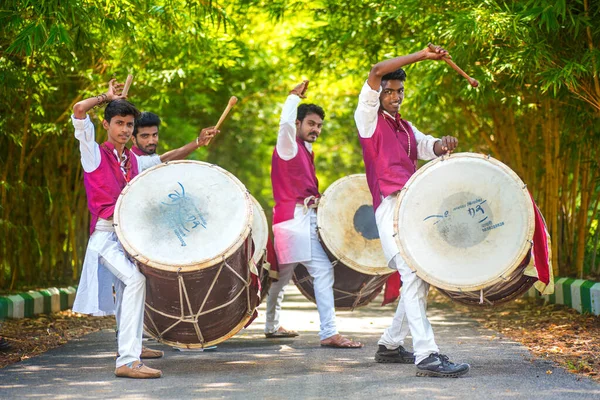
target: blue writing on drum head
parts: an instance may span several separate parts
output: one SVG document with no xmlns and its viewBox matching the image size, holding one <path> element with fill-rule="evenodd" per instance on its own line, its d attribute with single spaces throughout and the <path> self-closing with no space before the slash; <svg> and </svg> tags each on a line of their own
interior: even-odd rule
<svg viewBox="0 0 600 400">
<path fill-rule="evenodd" d="M 180 190 L 175 189 L 167 195 L 168 200 L 161 202 L 161 211 L 168 221 L 169 225 L 173 232 L 179 240 L 182 246 L 186 246 L 185 237 L 198 227 L 207 228 L 207 222 L 191 197 L 187 196 L 183 183 L 177 182 L 179 186 Z"/>
</svg>

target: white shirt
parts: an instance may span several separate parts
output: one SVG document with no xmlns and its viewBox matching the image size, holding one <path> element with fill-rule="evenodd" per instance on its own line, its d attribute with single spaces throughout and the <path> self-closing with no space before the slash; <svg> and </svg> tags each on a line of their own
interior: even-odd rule
<svg viewBox="0 0 600 400">
<path fill-rule="evenodd" d="M 373 90 L 366 81 L 359 95 L 359 102 L 354 116 L 356 125 L 359 131 L 359 135 L 363 138 L 370 138 L 374 135 L 377 124 L 380 105 L 379 97 L 382 89 L 380 87 L 379 91 Z M 435 142 L 439 140 L 430 135 L 426 135 L 421 132 L 408 121 L 414 133 L 417 145 L 417 158 L 423 160 L 430 160 L 437 157 L 433 150 Z"/>
<path fill-rule="evenodd" d="M 377 124 L 380 105 L 379 98 L 382 89 L 375 91 L 365 82 L 359 96 L 359 102 L 355 114 L 355 121 L 359 134 L 363 138 L 370 138 L 374 135 Z M 375 214 L 378 229 L 384 253 L 389 266 L 394 269 L 389 263 L 399 251 L 394 235 L 394 226 L 393 222 L 394 210 L 398 193 L 394 193 L 384 198 L 378 208 Z M 417 144 L 417 158 L 423 160 L 430 160 L 437 157 L 433 149 L 435 142 L 440 140 L 432 136 L 423 134 L 409 122 L 414 133 Z"/>
<path fill-rule="evenodd" d="M 297 205 L 294 213 L 294 217 L 290 220 L 278 223 L 273 225 L 274 243 L 276 253 L 279 264 L 287 264 L 308 261 L 312 258 L 310 242 L 311 216 L 315 212 L 313 208 L 307 214 L 301 205 Z M 297 108 L 301 100 L 297 95 L 289 95 L 284 104 L 281 115 L 276 149 L 279 156 L 283 161 L 288 161 L 294 158 L 298 152 L 298 147 L 296 139 L 296 130 Z M 312 143 L 304 142 L 305 145 L 309 152 L 312 153 Z"/>
<path fill-rule="evenodd" d="M 276 147 L 278 155 L 282 160 L 287 161 L 293 159 L 297 154 L 298 150 L 296 138 L 296 131 L 297 109 L 301 99 L 296 95 L 289 95 L 284 104 L 281 115 L 278 135 Z M 304 142 L 305 145 L 309 152 L 312 153 L 312 143 Z"/>
<path fill-rule="evenodd" d="M 81 162 L 85 172 L 90 173 L 99 167 L 101 160 L 100 148 L 98 144 L 95 140 L 95 128 L 88 115 L 83 119 L 77 119 L 73 114 L 71 117 L 73 125 L 75 129 L 75 137 L 80 141 Z M 161 163 L 159 156 L 155 154 L 151 156 L 139 157 L 132 153 L 137 161 L 139 172 Z M 124 167 L 127 157 L 123 151 L 120 162 L 122 173 L 126 174 Z M 115 150 L 115 157 L 118 161 L 118 154 Z"/>
</svg>

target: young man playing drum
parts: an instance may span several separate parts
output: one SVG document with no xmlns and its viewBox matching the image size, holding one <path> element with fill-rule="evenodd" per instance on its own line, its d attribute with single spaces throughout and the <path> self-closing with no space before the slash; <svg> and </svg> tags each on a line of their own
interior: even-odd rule
<svg viewBox="0 0 600 400">
<path fill-rule="evenodd" d="M 399 111 L 404 95 L 405 72 L 400 67 L 424 60 L 439 60 L 448 53 L 437 46 L 434 50 L 428 48 L 412 54 L 380 62 L 371 69 L 368 79 L 361 91 L 355 117 L 361 143 L 368 184 L 373 198 L 373 205 L 376 211 L 376 220 L 383 249 L 390 268 L 398 270 L 402 281 L 402 293 L 392 324 L 384 333 L 378 343 L 379 348 L 375 356 L 376 362 L 399 363 L 416 363 L 418 376 L 456 377 L 469 371 L 469 365 L 450 362 L 447 356 L 439 354 L 431 325 L 426 315 L 426 304 L 429 285 L 418 277 L 408 266 L 401 256 L 394 238 L 393 213 L 398 194 L 412 174 L 416 172 L 417 159 L 429 160 L 454 150 L 457 145 L 457 139 L 447 135 L 440 140 L 420 132 L 409 122 L 401 118 Z M 403 345 L 410 328 L 413 340 L 414 355 L 404 349 Z"/>
<path fill-rule="evenodd" d="M 312 145 L 320 135 L 324 116 L 322 108 L 313 104 L 303 104 L 298 106 L 307 88 L 308 81 L 304 81 L 295 87 L 290 93 L 284 105 L 281 116 L 277 143 L 273 153 L 271 177 L 275 202 L 273 214 L 273 228 L 275 250 L 279 265 L 279 280 L 273 283 L 268 293 L 265 335 L 269 338 L 278 338 L 299 336 L 297 332 L 287 330 L 282 327 L 279 320 L 285 287 L 289 282 L 295 268 L 300 262 L 304 265 L 314 280 L 315 297 L 320 319 L 320 338 L 322 346 L 341 348 L 359 348 L 363 345 L 339 334 L 336 327 L 333 290 L 334 270 L 319 241 L 316 229 L 316 207 L 320 196 L 315 169 Z"/>
<path fill-rule="evenodd" d="M 112 220 L 115 204 L 123 187 L 143 169 L 148 168 L 161 162 L 148 157 L 136 157 L 125 146 L 132 134 L 135 120 L 140 112 L 120 94 L 123 85 L 111 79 L 107 93 L 81 101 L 74 105 L 72 120 L 75 130 L 75 137 L 80 141 L 81 161 L 84 172 L 84 182 L 91 216 L 91 235 L 89 240 L 80 281 L 73 309 L 77 312 L 99 316 L 113 314 L 115 309 L 112 293 L 112 277 L 122 282 L 123 290 L 117 290 L 117 298 L 121 305 L 121 316 L 118 320 L 118 354 L 115 375 L 119 377 L 140 378 L 159 378 L 162 374 L 160 370 L 150 368 L 141 363 L 143 319 L 145 291 L 145 278 L 125 254 L 114 231 Z M 108 140 L 99 146 L 95 139 L 95 129 L 87 113 L 91 108 L 108 102 L 102 123 L 108 134 Z"/>
<path fill-rule="evenodd" d="M 161 120 L 158 115 L 151 112 L 142 112 L 139 118 L 136 120 L 132 138 L 134 144 L 131 148 L 131 151 L 138 156 L 147 156 L 159 158 L 159 162 L 165 162 L 177 160 L 182 160 L 188 157 L 191 153 L 199 148 L 208 144 L 217 133 L 221 132 L 211 127 L 202 129 L 198 137 L 193 141 L 179 148 L 167 152 L 159 156 L 156 152 L 159 136 L 159 131 Z"/>
</svg>

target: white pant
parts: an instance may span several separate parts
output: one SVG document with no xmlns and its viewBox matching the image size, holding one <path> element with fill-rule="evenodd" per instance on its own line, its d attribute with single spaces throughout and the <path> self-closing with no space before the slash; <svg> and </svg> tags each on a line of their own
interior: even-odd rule
<svg viewBox="0 0 600 400">
<path fill-rule="evenodd" d="M 114 240 L 107 243 L 100 254 L 100 262 L 115 276 L 116 308 L 118 339 L 118 350 L 119 356 L 116 361 L 117 368 L 123 365 L 139 360 L 142 348 L 143 318 L 145 298 L 145 278 L 134 264 L 128 259 L 114 234 Z"/>
<path fill-rule="evenodd" d="M 427 297 L 430 285 L 418 277 L 408 266 L 398 253 L 391 262 L 397 269 L 400 273 L 402 282 L 401 295 L 394 318 L 390 327 L 385 330 L 378 343 L 385 346 L 389 349 L 393 349 L 404 344 L 404 340 L 410 330 L 413 340 L 413 346 L 416 365 L 431 354 L 429 353 L 440 352 L 436 344 L 432 328 L 426 314 L 427 308 Z"/>
<path fill-rule="evenodd" d="M 315 296 L 320 319 L 320 330 L 319 334 L 321 341 L 338 333 L 335 318 L 334 298 L 333 294 L 334 272 L 333 267 L 322 247 L 317 235 L 316 226 L 316 213 L 311 214 L 311 226 L 310 230 L 311 242 L 311 261 L 301 262 L 307 269 L 313 280 Z M 278 330 L 280 326 L 280 318 L 281 306 L 284 296 L 284 290 L 291 278 L 294 270 L 298 263 L 292 263 L 288 264 L 280 264 L 279 279 L 277 282 L 273 282 L 270 288 L 267 299 L 267 311 L 265 329 L 265 333 L 272 333 Z"/>
<path fill-rule="evenodd" d="M 376 211 L 376 219 L 383 249 L 390 268 L 399 271 L 402 280 L 401 297 L 391 326 L 385 330 L 378 343 L 385 346 L 389 349 L 393 349 L 404 344 L 404 340 L 410 330 L 413 340 L 413 346 L 416 364 L 428 357 L 430 353 L 439 351 L 435 341 L 432 328 L 426 314 L 429 285 L 416 275 L 406 263 L 399 253 L 394 236 L 393 217 L 395 204 L 397 199 L 397 193 L 386 197 Z"/>
</svg>

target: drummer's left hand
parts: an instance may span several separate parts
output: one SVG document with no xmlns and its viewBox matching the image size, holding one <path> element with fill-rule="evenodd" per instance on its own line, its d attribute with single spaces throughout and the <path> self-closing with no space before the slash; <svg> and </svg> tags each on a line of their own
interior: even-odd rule
<svg viewBox="0 0 600 400">
<path fill-rule="evenodd" d="M 448 154 L 455 150 L 458 144 L 458 138 L 451 136 L 443 136 L 442 139 L 437 141 L 434 146 L 434 151 L 437 156 L 440 156 L 444 154 Z"/>
</svg>

